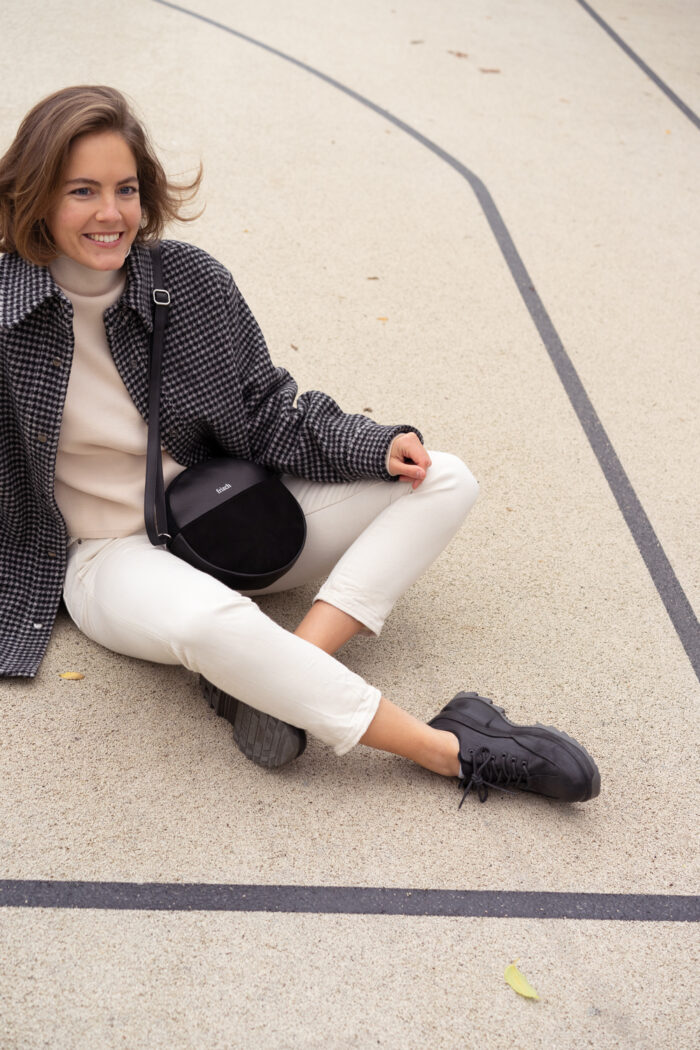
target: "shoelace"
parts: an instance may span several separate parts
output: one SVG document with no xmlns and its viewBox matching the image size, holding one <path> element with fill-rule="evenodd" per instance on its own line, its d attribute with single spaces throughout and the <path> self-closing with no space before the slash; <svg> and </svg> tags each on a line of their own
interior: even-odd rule
<svg viewBox="0 0 700 1050">
<path fill-rule="evenodd" d="M 465 788 L 458 808 L 461 808 L 468 793 L 474 787 L 482 804 L 488 798 L 488 789 L 493 788 L 507 793 L 516 794 L 505 785 L 516 787 L 526 787 L 529 781 L 529 774 L 525 762 L 518 763 L 513 755 L 493 755 L 488 748 L 482 747 L 473 755 L 470 751 L 469 762 L 460 756 L 463 766 L 470 763 L 472 770 L 470 778 L 463 777 L 459 782 L 460 787 Z"/>
</svg>

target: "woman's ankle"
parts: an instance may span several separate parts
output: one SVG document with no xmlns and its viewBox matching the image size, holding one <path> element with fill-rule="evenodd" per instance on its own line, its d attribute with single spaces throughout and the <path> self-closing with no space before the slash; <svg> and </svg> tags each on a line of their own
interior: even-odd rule
<svg viewBox="0 0 700 1050">
<path fill-rule="evenodd" d="M 460 771 L 459 748 L 459 743 L 456 736 L 451 732 L 440 730 L 432 730 L 432 732 L 438 734 L 439 738 L 430 743 L 425 757 L 427 761 L 420 761 L 419 764 L 442 776 L 453 777 L 458 776 Z"/>
<path fill-rule="evenodd" d="M 427 769 L 444 776 L 457 776 L 459 772 L 459 745 L 456 736 L 450 732 L 432 728 L 382 697 L 374 717 L 360 741 L 364 745 L 405 757 Z"/>
<path fill-rule="evenodd" d="M 319 599 L 313 605 L 299 625 L 294 633 L 305 640 L 310 642 L 327 653 L 332 654 L 353 637 L 364 629 L 362 624 L 341 610 Z"/>
</svg>

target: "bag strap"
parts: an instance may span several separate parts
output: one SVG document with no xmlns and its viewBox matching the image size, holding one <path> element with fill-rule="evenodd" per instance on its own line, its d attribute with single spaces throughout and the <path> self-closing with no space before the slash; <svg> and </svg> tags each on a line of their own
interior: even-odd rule
<svg viewBox="0 0 700 1050">
<path fill-rule="evenodd" d="M 156 243 L 150 247 L 153 276 L 153 328 L 149 375 L 148 431 L 144 507 L 145 524 L 149 540 L 155 546 L 165 545 L 171 538 L 167 531 L 159 531 L 167 528 L 167 520 L 160 440 L 159 412 L 164 331 L 168 320 L 168 309 L 171 301 L 169 292 L 163 288 L 161 249 L 160 243 Z"/>
</svg>

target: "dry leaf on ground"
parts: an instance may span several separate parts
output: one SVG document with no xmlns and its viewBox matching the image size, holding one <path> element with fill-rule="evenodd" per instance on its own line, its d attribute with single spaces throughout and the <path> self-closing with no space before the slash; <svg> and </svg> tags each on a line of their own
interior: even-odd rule
<svg viewBox="0 0 700 1050">
<path fill-rule="evenodd" d="M 515 962 L 506 967 L 504 974 L 504 978 L 507 984 L 516 992 L 523 997 L 531 999 L 539 1000 L 538 994 L 525 977 L 517 968 L 518 959 Z"/>
<path fill-rule="evenodd" d="M 59 673 L 59 677 L 69 680 L 80 680 L 85 677 L 83 673 L 75 671 L 66 671 L 68 672 Z"/>
</svg>

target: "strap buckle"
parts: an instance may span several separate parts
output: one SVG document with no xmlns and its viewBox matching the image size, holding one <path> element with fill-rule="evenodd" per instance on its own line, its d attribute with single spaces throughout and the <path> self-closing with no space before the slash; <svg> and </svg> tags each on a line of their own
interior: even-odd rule
<svg viewBox="0 0 700 1050">
<path fill-rule="evenodd" d="M 154 304 L 162 306 L 169 306 L 171 303 L 170 293 L 166 289 L 155 288 L 152 293 Z"/>
</svg>

